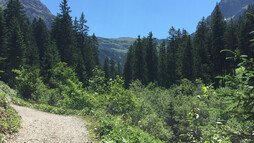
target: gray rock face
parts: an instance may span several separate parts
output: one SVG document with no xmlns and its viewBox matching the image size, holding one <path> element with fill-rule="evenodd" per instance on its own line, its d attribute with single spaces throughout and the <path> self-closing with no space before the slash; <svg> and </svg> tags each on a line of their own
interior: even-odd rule
<svg viewBox="0 0 254 143">
<path fill-rule="evenodd" d="M 42 18 L 45 22 L 49 29 L 51 26 L 55 16 L 51 13 L 49 9 L 43 4 L 42 4 L 40 0 L 20 0 L 20 2 L 24 5 L 26 12 L 27 15 L 31 21 L 35 18 L 37 19 Z M 4 8 L 6 8 L 7 5 L 9 0 L 0 0 L 0 5 Z"/>
<path fill-rule="evenodd" d="M 220 1 L 219 6 L 224 17 L 225 18 L 227 19 L 228 18 L 234 17 L 234 19 L 238 19 L 239 16 L 244 12 L 248 5 L 254 4 L 254 0 L 221 0 L 221 3 Z"/>
</svg>

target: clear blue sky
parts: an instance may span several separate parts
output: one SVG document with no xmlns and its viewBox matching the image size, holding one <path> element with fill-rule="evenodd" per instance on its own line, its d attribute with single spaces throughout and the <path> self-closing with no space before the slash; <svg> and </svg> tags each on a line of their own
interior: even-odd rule
<svg viewBox="0 0 254 143">
<path fill-rule="evenodd" d="M 69 5 L 72 11 L 71 16 L 73 17 L 77 16 L 79 18 L 83 11 L 88 22 L 87 24 L 90 28 L 89 34 L 95 33 L 96 36 L 109 38 L 128 37 L 133 37 L 135 38 L 139 35 L 143 36 L 147 36 L 151 30 L 156 38 L 166 38 L 168 35 L 168 31 L 172 25 L 176 28 L 185 29 L 190 33 L 194 32 L 198 23 L 202 18 L 210 15 L 216 4 L 219 0 L 69 0 Z M 50 10 L 54 15 L 60 12 L 59 4 L 62 0 L 41 0 Z"/>
</svg>

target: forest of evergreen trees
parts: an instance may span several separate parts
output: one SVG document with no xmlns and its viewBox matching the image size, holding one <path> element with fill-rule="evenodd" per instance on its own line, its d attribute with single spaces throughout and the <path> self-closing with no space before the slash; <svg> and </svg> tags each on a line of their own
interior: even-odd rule
<svg viewBox="0 0 254 143">
<path fill-rule="evenodd" d="M 177 30 L 173 27 L 169 29 L 169 37 L 158 46 L 151 31 L 147 37 L 138 37 L 134 44 L 130 46 L 124 67 L 116 63 L 113 57 L 109 57 L 104 60 L 103 66 L 100 65 L 98 43 L 95 34 L 89 36 L 87 22 L 83 13 L 80 17 L 73 20 L 70 15 L 71 10 L 67 0 L 63 0 L 60 4 L 60 12 L 55 18 L 52 29 L 48 29 L 42 19 L 36 19 L 31 23 L 24 14 L 24 9 L 19 0 L 10 0 L 5 10 L 0 9 L 0 79 L 12 87 L 17 91 L 17 95 L 13 95 L 13 103 L 33 107 L 49 112 L 61 114 L 70 113 L 81 116 L 89 116 L 96 121 L 96 128 L 92 129 L 102 142 L 159 142 L 254 142 L 254 64 L 253 60 L 254 52 L 253 46 L 254 16 L 254 7 L 250 6 L 246 14 L 237 21 L 225 21 L 217 4 L 209 22 L 204 18 L 200 21 L 194 34 L 189 35 L 186 30 Z M 6 90 L 0 89 L 0 97 L 5 99 Z"/>
<path fill-rule="evenodd" d="M 10 0 L 5 10 L 0 9 L 0 51 L 1 63 L 0 70 L 2 71 L 0 79 L 10 85 L 15 85 L 15 73 L 11 70 L 16 69 L 20 69 L 22 65 L 27 68 L 33 68 L 40 69 L 40 73 L 44 81 L 48 82 L 52 74 L 52 70 L 55 65 L 61 61 L 66 63 L 73 68 L 78 75 L 79 78 L 85 85 L 92 74 L 92 70 L 97 66 L 100 66 L 98 44 L 96 35 L 88 36 L 89 27 L 87 26 L 84 14 L 82 13 L 80 18 L 73 21 L 70 15 L 71 10 L 67 3 L 67 0 L 64 0 L 60 5 L 61 13 L 56 16 L 51 30 L 49 30 L 42 19 L 36 19 L 32 22 L 29 21 L 25 13 L 23 5 L 17 0 Z"/>
<path fill-rule="evenodd" d="M 211 17 L 211 21 L 209 21 L 204 18 L 198 23 L 197 30 L 194 34 L 189 35 L 186 30 L 175 29 L 174 27 L 170 28 L 169 33 L 169 37 L 159 45 L 157 45 L 151 32 L 149 33 L 148 37 L 140 38 L 140 35 L 135 43 L 130 48 L 128 52 L 123 74 L 127 87 L 130 82 L 139 79 L 143 84 L 147 84 L 151 82 L 155 82 L 159 85 L 167 88 L 184 78 L 194 81 L 196 79 L 202 79 L 207 84 L 215 83 L 215 86 L 218 87 L 219 81 L 216 76 L 229 74 L 233 74 L 238 61 L 232 61 L 226 60 L 226 57 L 233 56 L 228 53 L 220 51 L 227 49 L 233 51 L 237 49 L 241 51 L 241 54 L 246 55 L 253 58 L 254 50 L 251 46 L 251 39 L 254 37 L 248 33 L 253 30 L 254 19 L 251 15 L 247 15 L 240 18 L 239 21 L 225 21 L 218 5 L 217 5 L 214 10 Z M 248 12 L 253 12 L 253 7 L 249 7 Z"/>
</svg>

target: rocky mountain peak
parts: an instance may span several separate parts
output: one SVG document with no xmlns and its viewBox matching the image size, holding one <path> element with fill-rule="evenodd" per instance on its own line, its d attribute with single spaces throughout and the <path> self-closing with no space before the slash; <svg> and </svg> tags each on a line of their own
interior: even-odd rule
<svg viewBox="0 0 254 143">
<path fill-rule="evenodd" d="M 24 5 L 26 12 L 27 15 L 31 21 L 35 18 L 37 19 L 42 18 L 45 22 L 48 27 L 49 28 L 50 28 L 52 23 L 54 19 L 54 16 L 47 7 L 43 4 L 42 4 L 40 0 L 20 0 L 20 2 Z M 7 5 L 9 0 L 0 0 L 0 5 L 4 8 L 6 8 Z"/>
</svg>

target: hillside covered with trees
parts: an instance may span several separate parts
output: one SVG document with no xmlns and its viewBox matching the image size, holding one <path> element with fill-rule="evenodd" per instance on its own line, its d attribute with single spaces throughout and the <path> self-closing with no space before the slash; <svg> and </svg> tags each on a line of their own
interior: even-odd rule
<svg viewBox="0 0 254 143">
<path fill-rule="evenodd" d="M 10 0 L 5 10 L 0 9 L 0 80 L 6 83 L 18 92 L 13 99 L 13 103 L 37 108 L 49 112 L 61 114 L 76 114 L 80 116 L 89 116 L 96 122 L 93 131 L 101 142 L 115 142 L 119 143 L 130 142 L 157 142 L 254 142 L 254 65 L 253 58 L 254 52 L 253 48 L 254 14 L 254 9 L 251 5 L 246 14 L 237 21 L 225 22 L 218 5 L 214 9 L 211 17 L 211 21 L 201 20 L 193 37 L 185 30 L 178 30 L 173 27 L 169 29 L 169 37 L 159 45 L 151 31 L 146 38 L 138 36 L 133 45 L 129 47 L 124 67 L 115 62 L 114 58 L 106 57 L 103 65 L 100 65 L 97 36 L 88 34 L 87 21 L 83 12 L 80 17 L 73 20 L 70 15 L 71 9 L 68 5 L 68 0 L 63 0 L 60 4 L 60 12 L 56 17 L 52 25 L 52 29 L 49 30 L 42 19 L 35 19 L 31 24 L 24 13 L 24 9 L 19 0 Z M 1 100 L 6 100 L 1 91 Z M 0 134 L 7 132 L 0 130 Z M 6 106 L 0 105 L 1 109 Z"/>
</svg>

